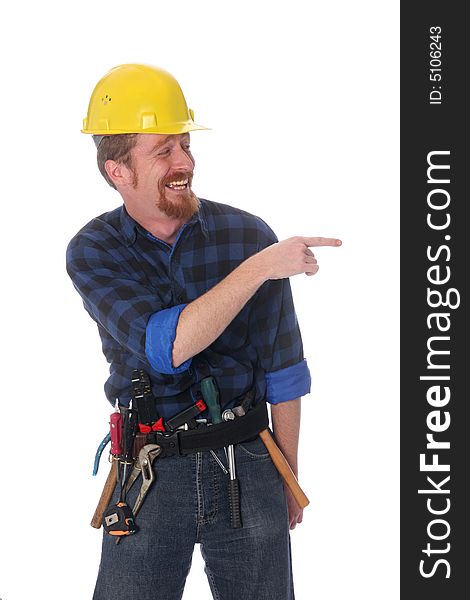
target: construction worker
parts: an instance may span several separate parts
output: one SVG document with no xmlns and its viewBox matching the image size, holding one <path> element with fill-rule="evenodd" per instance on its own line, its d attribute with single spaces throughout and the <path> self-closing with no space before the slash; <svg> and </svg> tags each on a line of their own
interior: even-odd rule
<svg viewBox="0 0 470 600">
<path fill-rule="evenodd" d="M 337 239 L 294 237 L 280 242 L 262 219 L 230 206 L 198 198 L 191 189 L 195 162 L 190 149 L 190 132 L 205 128 L 196 124 L 177 81 L 167 71 L 149 66 L 131 64 L 115 67 L 98 82 L 92 95 L 82 132 L 92 134 L 97 148 L 98 166 L 105 180 L 122 195 L 123 205 L 92 220 L 75 235 L 67 248 L 67 269 L 88 313 L 97 324 L 104 353 L 111 367 L 105 387 L 106 396 L 113 405 L 130 406 L 132 372 L 141 368 L 148 374 L 159 413 L 165 421 L 193 404 L 204 377 L 216 381 L 220 411 L 251 403 L 245 418 L 270 404 L 273 435 L 296 475 L 301 396 L 310 391 L 310 378 L 292 300 L 289 277 L 301 273 L 313 276 L 319 268 L 311 246 L 340 246 Z M 101 561 L 94 600 L 174 600 L 181 598 L 195 543 L 200 544 L 212 596 L 220 600 L 283 600 L 294 599 L 289 531 L 302 521 L 302 511 L 284 484 L 259 436 L 240 436 L 233 455 L 239 487 L 242 527 L 231 526 L 227 482 L 227 455 L 219 445 L 209 450 L 170 455 L 155 459 L 156 484 L 150 489 L 137 518 L 138 531 L 116 544 L 113 536 L 104 533 Z M 210 433 L 218 428 L 213 412 L 206 410 L 197 425 Z"/>
</svg>

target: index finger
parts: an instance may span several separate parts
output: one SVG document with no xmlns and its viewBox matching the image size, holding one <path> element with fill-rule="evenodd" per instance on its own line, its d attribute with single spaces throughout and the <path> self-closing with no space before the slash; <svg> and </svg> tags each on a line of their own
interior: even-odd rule
<svg viewBox="0 0 470 600">
<path fill-rule="evenodd" d="M 328 246 L 332 246 L 336 247 L 342 245 L 342 241 L 338 239 L 334 238 L 318 237 L 304 237 L 303 240 L 306 245 L 310 247 Z"/>
</svg>

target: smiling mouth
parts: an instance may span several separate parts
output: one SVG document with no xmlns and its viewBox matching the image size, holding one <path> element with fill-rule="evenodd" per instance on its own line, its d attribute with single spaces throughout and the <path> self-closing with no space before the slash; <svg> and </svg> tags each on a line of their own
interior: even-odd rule
<svg viewBox="0 0 470 600">
<path fill-rule="evenodd" d="M 165 187 L 171 189 L 171 190 L 180 191 L 187 189 L 188 187 L 189 180 L 187 179 L 182 179 L 184 180 L 177 181 L 173 181 L 166 184 Z"/>
</svg>

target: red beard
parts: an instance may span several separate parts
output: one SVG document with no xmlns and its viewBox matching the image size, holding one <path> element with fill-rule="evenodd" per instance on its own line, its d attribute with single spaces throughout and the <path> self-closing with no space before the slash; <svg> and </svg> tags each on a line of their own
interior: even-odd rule
<svg viewBox="0 0 470 600">
<path fill-rule="evenodd" d="M 192 173 L 180 173 L 175 175 L 167 176 L 159 183 L 159 200 L 157 204 L 157 208 L 166 215 L 172 218 L 188 220 L 191 217 L 199 210 L 200 203 L 197 197 L 191 189 Z M 188 184 L 186 189 L 174 192 L 167 189 L 166 184 L 177 179 L 184 179 L 188 178 Z"/>
</svg>

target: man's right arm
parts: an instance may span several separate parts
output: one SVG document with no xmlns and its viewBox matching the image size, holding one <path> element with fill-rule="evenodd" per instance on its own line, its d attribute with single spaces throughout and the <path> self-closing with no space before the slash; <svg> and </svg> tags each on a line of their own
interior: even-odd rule
<svg viewBox="0 0 470 600">
<path fill-rule="evenodd" d="M 317 262 L 309 247 L 316 246 L 338 246 L 342 243 L 338 239 L 295 237 L 274 244 L 247 259 L 213 288 L 186 306 L 179 316 L 172 352 L 173 367 L 176 368 L 212 344 L 238 314 L 263 283 L 269 279 L 281 279 L 302 273 L 313 276 L 318 270 Z"/>
<path fill-rule="evenodd" d="M 341 242 L 327 238 L 292 238 L 271 245 L 247 259 L 210 290 L 190 303 L 164 308 L 158 295 L 144 283 L 141 277 L 134 278 L 126 268 L 122 268 L 121 261 L 104 247 L 101 239 L 94 240 L 86 234 L 76 236 L 69 245 L 67 251 L 67 270 L 89 313 L 119 344 L 160 373 L 175 374 L 184 372 L 189 367 L 190 359 L 213 343 L 237 315 L 262 284 L 269 279 L 282 279 L 298 273 L 314 274 L 319 269 L 309 246 L 338 246 Z"/>
</svg>

